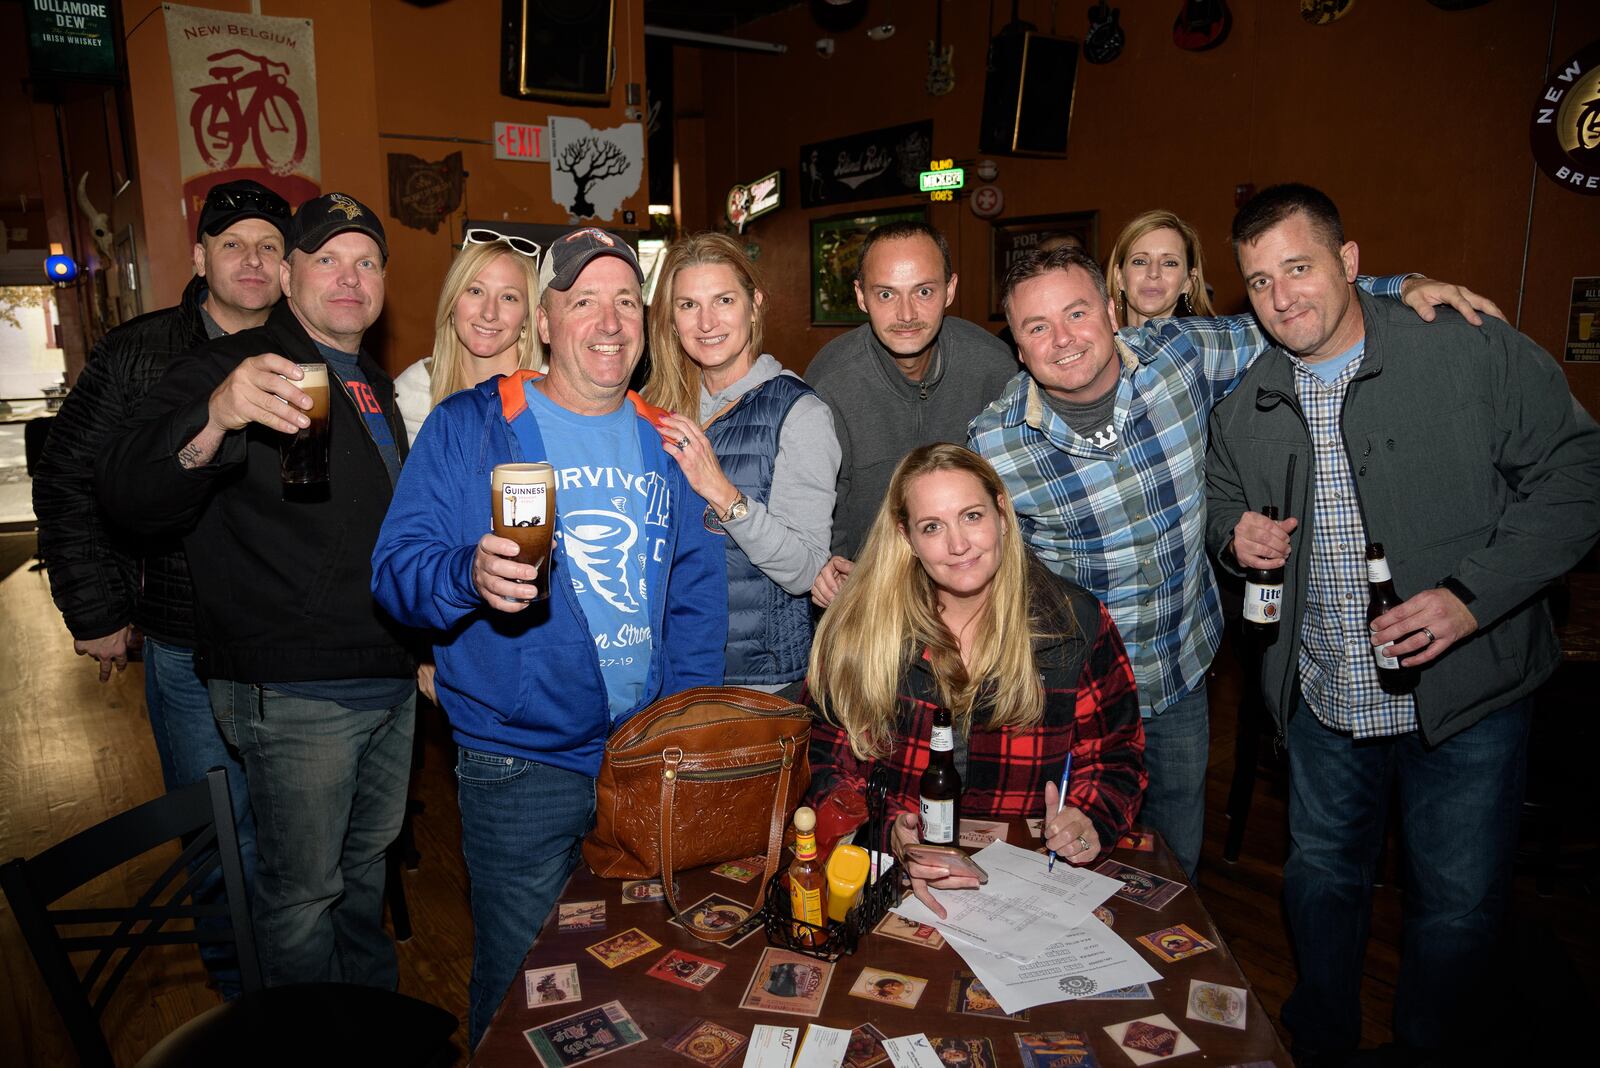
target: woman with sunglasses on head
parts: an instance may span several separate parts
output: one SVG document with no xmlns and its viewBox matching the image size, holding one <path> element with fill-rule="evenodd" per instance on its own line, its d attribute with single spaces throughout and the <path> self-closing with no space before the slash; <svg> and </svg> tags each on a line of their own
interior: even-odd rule
<svg viewBox="0 0 1600 1068">
<path fill-rule="evenodd" d="M 492 230 L 472 228 L 444 280 L 436 314 L 436 333 L 432 356 L 419 360 L 395 378 L 396 398 L 409 438 L 413 443 L 429 411 L 445 397 L 491 378 L 523 368 L 540 369 L 543 365 L 542 351 L 531 317 L 538 298 L 537 261 L 539 246 L 526 238 L 502 235 Z"/>
<path fill-rule="evenodd" d="M 765 297 L 753 264 L 738 242 L 720 233 L 702 233 L 675 242 L 664 255 L 650 313 L 651 368 L 642 395 L 670 413 L 661 424 L 666 452 L 678 461 L 694 490 L 709 502 L 707 525 L 725 535 L 730 598 L 725 683 L 773 692 L 796 691 L 805 673 L 811 640 L 810 589 L 829 554 L 835 488 L 841 453 L 828 406 L 806 384 L 761 348 Z"/>
<path fill-rule="evenodd" d="M 1116 299 L 1117 327 L 1139 327 L 1149 320 L 1169 317 L 1214 316 L 1205 279 L 1202 247 L 1195 229 L 1170 211 L 1157 209 L 1143 213 L 1128 223 L 1118 238 L 1105 265 L 1109 288 Z"/>
<path fill-rule="evenodd" d="M 851 577 L 818 626 L 807 679 L 807 698 L 816 715 L 811 738 L 812 798 L 819 800 L 838 788 L 858 789 L 874 761 L 888 773 L 887 794 L 897 855 L 919 838 L 919 781 L 930 760 L 929 740 L 936 711 L 949 709 L 954 723 L 955 762 L 964 783 L 959 816 L 1003 820 L 1042 815 L 1044 843 L 1064 861 L 1081 866 L 1110 851 L 1129 826 L 1146 784 L 1143 735 L 1132 669 L 1115 624 L 1099 599 L 1043 567 L 1026 551 L 1001 481 L 989 462 L 961 446 L 941 442 L 915 449 L 898 465 Z M 906 863 L 918 899 L 945 915 L 926 888 L 976 887 L 976 880 L 937 865 Z M 1058 782 L 1071 755 L 1065 803 L 1058 812 Z"/>
</svg>

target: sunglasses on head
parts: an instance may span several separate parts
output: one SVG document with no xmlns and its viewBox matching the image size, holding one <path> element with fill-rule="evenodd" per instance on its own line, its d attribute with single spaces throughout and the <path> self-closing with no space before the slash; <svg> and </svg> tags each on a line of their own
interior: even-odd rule
<svg viewBox="0 0 1600 1068">
<path fill-rule="evenodd" d="M 207 193 L 207 204 L 214 209 L 224 211 L 238 211 L 257 210 L 274 217 L 287 219 L 291 216 L 290 207 L 286 200 L 271 191 L 257 191 L 245 189 L 228 190 L 215 187 Z"/>
<path fill-rule="evenodd" d="M 471 228 L 466 231 L 464 244 L 492 244 L 498 242 L 504 243 L 512 250 L 527 257 L 537 259 L 541 251 L 541 246 L 532 240 L 518 236 L 502 234 L 494 230 L 483 228 Z"/>
</svg>

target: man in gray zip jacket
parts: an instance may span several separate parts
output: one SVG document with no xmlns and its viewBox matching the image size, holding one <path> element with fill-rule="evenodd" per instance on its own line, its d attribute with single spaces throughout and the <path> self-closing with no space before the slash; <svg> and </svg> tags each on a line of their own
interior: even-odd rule
<svg viewBox="0 0 1600 1068">
<path fill-rule="evenodd" d="M 1600 427 L 1575 403 L 1560 368 L 1527 337 L 1491 318 L 1475 328 L 1446 310 L 1431 327 L 1401 308 L 1356 292 L 1357 254 L 1330 199 L 1308 186 L 1289 185 L 1265 190 L 1235 217 L 1232 241 L 1254 310 L 1279 347 L 1262 357 L 1212 416 L 1207 464 L 1208 545 L 1228 568 L 1285 567 L 1280 632 L 1263 656 L 1263 694 L 1289 749 L 1291 850 L 1285 869 L 1286 908 L 1300 975 L 1282 1014 L 1300 1064 L 1339 1064 L 1359 1045 L 1361 980 L 1372 885 L 1391 779 L 1399 781 L 1407 865 L 1407 914 L 1394 1027 L 1401 1064 L 1473 1036 L 1461 1015 L 1484 973 L 1505 909 L 1523 787 L 1531 697 L 1560 657 L 1543 589 L 1581 559 L 1600 533 Z M 1403 603 L 1367 623 L 1366 543 L 1382 543 Z M 1380 682 L 1374 650 L 1421 670 L 1413 693 Z M 1259 514 L 1266 504 L 1281 510 L 1277 522 Z"/>
</svg>

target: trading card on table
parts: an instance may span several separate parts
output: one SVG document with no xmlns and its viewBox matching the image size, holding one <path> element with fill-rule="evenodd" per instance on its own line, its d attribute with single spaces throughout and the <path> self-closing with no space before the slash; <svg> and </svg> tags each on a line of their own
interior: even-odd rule
<svg viewBox="0 0 1600 1068">
<path fill-rule="evenodd" d="M 886 1035 L 870 1022 L 856 1027 L 852 1032 L 841 1068 L 879 1068 L 889 1063 L 889 1058 L 882 1045 Z"/>
<path fill-rule="evenodd" d="M 1036 1033 L 1015 1033 L 1015 1038 L 1023 1068 L 1098 1068 L 1099 1064 L 1093 1053 L 1086 1034 L 1074 1031 L 1052 1031 Z"/>
<path fill-rule="evenodd" d="M 1136 1065 L 1146 1064 L 1198 1051 L 1199 1047 L 1164 1014 L 1158 1014 L 1144 1018 L 1105 1027 L 1105 1031 Z"/>
<path fill-rule="evenodd" d="M 959 846 L 969 849 L 980 849 L 995 841 L 1006 841 L 1008 832 L 1008 823 L 1004 821 L 995 821 L 968 819 L 961 819 L 959 823 Z"/>
<path fill-rule="evenodd" d="M 576 965 L 568 964 L 558 966 L 528 970 L 524 972 L 527 1008 L 532 1008 L 561 1003 L 581 1001 L 581 992 Z"/>
<path fill-rule="evenodd" d="M 624 880 L 621 889 L 621 899 L 623 904 L 656 903 L 664 901 L 665 897 L 664 887 L 660 879 L 645 879 L 641 880 Z M 681 891 L 681 887 L 675 883 L 674 890 Z"/>
<path fill-rule="evenodd" d="M 1094 869 L 1098 873 L 1117 879 L 1125 885 L 1114 896 L 1153 910 L 1159 910 L 1183 891 L 1185 885 L 1109 859 L 1104 861 Z"/>
<path fill-rule="evenodd" d="M 1077 999 L 1085 1001 L 1113 1001 L 1154 1000 L 1154 995 L 1147 983 L 1139 983 L 1123 987 L 1099 992 Z"/>
<path fill-rule="evenodd" d="M 712 873 L 742 883 L 747 883 L 759 877 L 764 871 L 764 857 L 753 857 L 741 860 L 724 863 L 712 868 Z"/>
<path fill-rule="evenodd" d="M 674 949 L 668 951 L 647 970 L 647 975 L 691 989 L 700 990 L 710 983 L 725 966 L 723 963 L 707 959 L 681 950 Z"/>
<path fill-rule="evenodd" d="M 928 1039 L 941 1064 L 959 1068 L 996 1068 L 997 1060 L 992 1040 L 988 1038 L 962 1038 L 929 1035 Z"/>
<path fill-rule="evenodd" d="M 1247 995 L 1244 989 L 1191 979 L 1188 997 L 1187 1018 L 1240 1030 L 1247 1027 Z"/>
<path fill-rule="evenodd" d="M 683 920 L 675 916 L 667 919 L 670 926 L 685 927 L 684 919 L 696 929 L 708 932 L 719 932 L 739 927 L 751 918 L 750 906 L 713 892 L 683 910 Z M 732 937 L 718 944 L 725 948 L 731 948 L 739 944 L 757 930 L 762 930 L 759 923 L 743 934 Z"/>
<path fill-rule="evenodd" d="M 1026 823 L 1029 833 L 1035 838 L 1042 838 L 1042 831 L 1045 820 L 1041 817 L 1026 818 Z"/>
<path fill-rule="evenodd" d="M 1187 924 L 1180 924 L 1173 927 L 1166 928 L 1138 937 L 1137 941 L 1163 961 L 1172 963 L 1216 948 L 1215 944 L 1210 942 Z"/>
<path fill-rule="evenodd" d="M 579 1012 L 523 1032 L 543 1068 L 561 1068 L 595 1059 L 645 1041 L 647 1037 L 618 1001 L 612 1002 Z"/>
<path fill-rule="evenodd" d="M 645 955 L 661 945 L 638 928 L 632 928 L 586 948 L 588 952 L 609 968 L 614 968 Z"/>
<path fill-rule="evenodd" d="M 927 984 L 925 979 L 865 966 L 847 993 L 867 1000 L 909 1009 L 916 1006 Z"/>
<path fill-rule="evenodd" d="M 732 1063 L 735 1056 L 747 1043 L 746 1036 L 724 1025 L 702 1018 L 697 1018 L 671 1038 L 664 1041 L 665 1047 L 709 1068 L 721 1068 Z"/>
<path fill-rule="evenodd" d="M 934 927 L 907 919 L 894 912 L 888 912 L 873 930 L 874 933 L 932 949 L 942 948 L 945 944 L 945 939 Z"/>
<path fill-rule="evenodd" d="M 1117 847 L 1138 852 L 1154 852 L 1154 836 L 1148 832 L 1137 830 L 1131 830 L 1118 840 Z"/>
<path fill-rule="evenodd" d="M 947 1011 L 951 1012 L 1024 1021 L 1029 1019 L 1026 1009 L 1012 1014 L 1007 1014 L 979 980 L 969 971 L 957 971 L 952 983 L 948 1000 Z"/>
<path fill-rule="evenodd" d="M 600 901 L 558 903 L 557 909 L 558 930 L 563 932 L 580 930 L 601 929 L 605 928 L 605 901 Z"/>
<path fill-rule="evenodd" d="M 813 1017 L 818 1017 L 835 965 L 805 955 L 769 946 L 763 951 L 740 1004 L 740 1008 Z"/>
</svg>

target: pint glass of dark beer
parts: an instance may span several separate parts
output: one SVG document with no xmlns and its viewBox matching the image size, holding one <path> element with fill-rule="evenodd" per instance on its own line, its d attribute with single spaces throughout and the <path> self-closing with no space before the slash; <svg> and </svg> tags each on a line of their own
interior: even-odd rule
<svg viewBox="0 0 1600 1068">
<path fill-rule="evenodd" d="M 312 399 L 312 408 L 305 412 L 311 424 L 292 435 L 285 435 L 280 447 L 281 457 L 281 476 L 285 500 L 313 500 L 326 498 L 329 478 L 329 450 L 331 425 L 328 369 L 326 363 L 298 364 L 304 377 L 295 384 Z"/>
<path fill-rule="evenodd" d="M 536 592 L 529 601 L 543 601 L 550 594 L 550 565 L 552 537 L 556 514 L 555 472 L 550 464 L 535 462 L 498 464 L 492 471 L 492 522 L 494 535 L 515 541 L 519 547 L 515 562 L 536 565 L 539 575 L 534 581 Z"/>
</svg>

